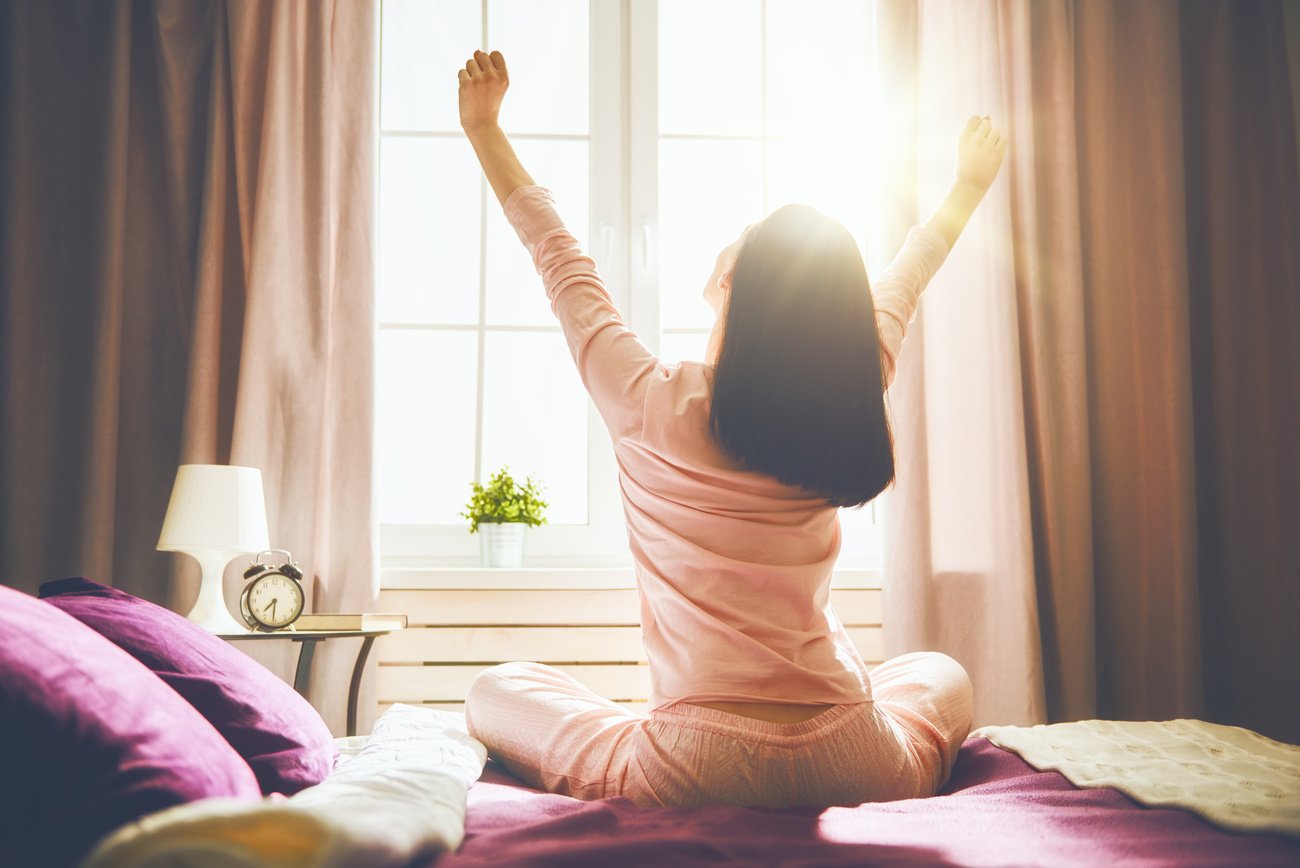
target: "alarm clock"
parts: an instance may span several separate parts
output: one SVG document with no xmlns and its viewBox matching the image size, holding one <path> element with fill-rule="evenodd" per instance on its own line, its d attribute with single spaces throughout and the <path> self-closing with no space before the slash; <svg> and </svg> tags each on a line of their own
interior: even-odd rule
<svg viewBox="0 0 1300 868">
<path fill-rule="evenodd" d="M 302 585 L 302 573 L 287 550 L 266 550 L 259 553 L 244 574 L 247 583 L 240 597 L 241 615 L 250 628 L 259 632 L 272 632 L 291 626 L 304 611 L 305 595 Z M 285 555 L 283 564 L 262 563 L 262 556 L 278 553 Z"/>
</svg>

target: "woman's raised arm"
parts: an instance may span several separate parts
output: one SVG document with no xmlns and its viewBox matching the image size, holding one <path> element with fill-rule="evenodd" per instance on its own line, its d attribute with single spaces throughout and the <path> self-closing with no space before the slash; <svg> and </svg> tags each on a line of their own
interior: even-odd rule
<svg viewBox="0 0 1300 868">
<path fill-rule="evenodd" d="M 1001 130 L 993 126 L 989 117 L 971 116 L 958 137 L 955 180 L 947 195 L 925 225 L 942 235 L 951 249 L 998 173 L 1006 150 L 1006 140 Z"/>
<path fill-rule="evenodd" d="M 498 122 L 499 110 L 509 82 L 507 68 L 501 53 L 476 51 L 459 74 L 459 107 L 461 122 L 504 213 L 531 255 L 583 382 L 612 435 L 617 439 L 642 426 L 645 389 L 659 361 L 626 325 L 590 257 L 586 256 L 561 219 L 549 191 L 537 186 L 521 164 Z"/>
<path fill-rule="evenodd" d="M 475 51 L 473 56 L 459 72 L 459 109 L 461 125 L 473 147 L 488 180 L 500 203 L 504 205 L 510 194 L 520 187 L 533 185 L 534 181 L 523 167 L 498 122 L 499 109 L 510 82 L 504 56 L 498 50 L 490 53 Z"/>
<path fill-rule="evenodd" d="M 914 315 L 922 292 L 949 252 L 998 173 L 1006 148 L 1005 139 L 986 117 L 971 116 L 958 138 L 955 179 L 949 191 L 923 229 L 913 229 L 899 254 L 872 285 L 885 387 L 892 382 L 905 333 Z"/>
</svg>

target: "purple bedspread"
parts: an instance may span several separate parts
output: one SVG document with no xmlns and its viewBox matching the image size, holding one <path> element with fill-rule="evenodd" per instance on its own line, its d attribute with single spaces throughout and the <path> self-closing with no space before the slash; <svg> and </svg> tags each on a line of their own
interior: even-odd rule
<svg viewBox="0 0 1300 868">
<path fill-rule="evenodd" d="M 1300 843 L 1282 837 L 1227 833 L 1180 809 L 1145 809 L 1114 789 L 1079 789 L 1057 772 L 1037 772 L 1017 756 L 982 739 L 969 739 L 962 749 L 950 783 L 938 797 L 831 809 L 797 808 L 780 810 L 722 807 L 699 809 L 639 808 L 623 797 L 588 803 L 530 790 L 492 764 L 470 791 L 465 841 L 459 851 L 437 860 L 437 868 L 486 865 L 612 866 L 778 865 L 782 866 L 917 865 L 1111 865 L 1300 866 Z"/>
</svg>

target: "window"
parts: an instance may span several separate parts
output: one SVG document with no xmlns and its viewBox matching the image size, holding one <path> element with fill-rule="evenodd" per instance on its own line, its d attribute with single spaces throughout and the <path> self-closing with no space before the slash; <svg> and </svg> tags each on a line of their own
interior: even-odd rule
<svg viewBox="0 0 1300 868">
<path fill-rule="evenodd" d="M 382 9 L 377 370 L 377 497 L 385 565 L 473 565 L 478 546 L 458 514 L 469 497 L 469 480 L 482 480 L 501 464 L 543 480 L 549 523 L 529 533 L 528 564 L 550 566 L 630 564 L 613 456 L 606 432 L 584 391 L 528 258 L 503 217 L 457 124 L 455 73 L 474 47 L 500 48 L 511 62 L 512 82 L 501 121 L 532 175 L 555 191 L 567 224 L 595 258 L 627 323 L 668 361 L 701 357 L 713 317 L 701 294 L 715 257 L 748 224 L 788 201 L 806 202 L 843 221 L 864 244 L 867 236 L 871 46 L 870 8 L 857 0 L 630 0 L 384 0 Z M 871 567 L 879 564 L 879 532 L 869 508 L 843 511 L 843 566 Z"/>
</svg>

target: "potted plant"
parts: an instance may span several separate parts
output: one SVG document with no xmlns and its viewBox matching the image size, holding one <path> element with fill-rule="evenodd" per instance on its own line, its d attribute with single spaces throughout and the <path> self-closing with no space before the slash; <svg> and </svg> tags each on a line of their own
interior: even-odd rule
<svg viewBox="0 0 1300 868">
<path fill-rule="evenodd" d="M 482 565 L 492 567 L 517 567 L 522 565 L 524 534 L 528 527 L 544 524 L 543 510 L 549 505 L 540 498 L 540 487 L 531 475 L 521 487 L 510 475 L 506 465 L 491 476 L 487 486 L 472 481 L 472 497 L 460 515 L 470 520 L 470 533 L 480 533 L 480 546 Z"/>
</svg>

